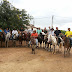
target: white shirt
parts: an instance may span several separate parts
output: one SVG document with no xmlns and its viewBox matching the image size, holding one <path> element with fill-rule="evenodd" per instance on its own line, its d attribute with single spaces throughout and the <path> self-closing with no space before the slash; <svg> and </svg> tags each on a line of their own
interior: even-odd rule
<svg viewBox="0 0 72 72">
<path fill-rule="evenodd" d="M 15 33 L 17 37 L 18 35 L 18 31 L 17 30 L 13 30 L 12 33 L 13 36 Z"/>
<path fill-rule="evenodd" d="M 50 30 L 48 34 L 49 35 L 55 36 L 54 35 L 54 31 Z"/>
<path fill-rule="evenodd" d="M 29 31 L 32 35 L 33 31 L 34 30 L 28 30 L 28 33 Z"/>
</svg>

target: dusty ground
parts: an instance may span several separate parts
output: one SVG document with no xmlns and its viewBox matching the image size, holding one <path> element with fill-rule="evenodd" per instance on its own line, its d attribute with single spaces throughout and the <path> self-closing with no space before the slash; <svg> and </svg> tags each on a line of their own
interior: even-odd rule
<svg viewBox="0 0 72 72">
<path fill-rule="evenodd" d="M 47 51 L 43 49 L 36 49 L 36 54 L 34 55 L 35 54 L 31 54 L 31 48 L 0 48 L 0 72 L 72 72 L 72 54 L 68 57 L 65 58 L 63 57 L 63 53 L 52 54 L 52 53 Z"/>
<path fill-rule="evenodd" d="M 31 48 L 26 48 L 22 47 L 24 48 L 0 48 L 0 72 L 72 72 L 72 52 L 71 50 L 71 55 L 64 58 L 63 53 L 64 52 L 60 53 L 52 54 L 52 53 L 47 51 L 43 49 L 36 49 L 36 54 L 32 54 L 31 52 Z"/>
</svg>

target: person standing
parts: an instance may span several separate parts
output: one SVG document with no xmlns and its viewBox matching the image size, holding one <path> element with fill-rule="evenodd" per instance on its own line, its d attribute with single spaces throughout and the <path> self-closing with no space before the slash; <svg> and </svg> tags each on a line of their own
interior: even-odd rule
<svg viewBox="0 0 72 72">
<path fill-rule="evenodd" d="M 42 31 L 39 27 L 37 30 L 38 36 Z"/>
</svg>

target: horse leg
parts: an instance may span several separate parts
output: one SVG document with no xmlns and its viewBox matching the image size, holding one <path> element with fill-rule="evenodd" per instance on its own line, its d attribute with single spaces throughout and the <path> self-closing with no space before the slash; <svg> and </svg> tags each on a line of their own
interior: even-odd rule
<svg viewBox="0 0 72 72">
<path fill-rule="evenodd" d="M 2 40 L 1 42 L 1 48 L 2 46 Z"/>
<path fill-rule="evenodd" d="M 47 45 L 45 41 L 45 50 Z"/>
<path fill-rule="evenodd" d="M 16 47 L 16 43 L 14 39 L 14 47 Z"/>
<path fill-rule="evenodd" d="M 52 53 L 55 54 L 55 46 L 54 44 L 54 48 Z"/>
<path fill-rule="evenodd" d="M 42 41 L 42 45 L 43 47 L 41 48 L 44 48 L 44 43 Z"/>
<path fill-rule="evenodd" d="M 16 40 L 15 42 L 15 48 L 16 46 Z"/>
<path fill-rule="evenodd" d="M 7 49 L 8 47 L 8 40 L 7 42 Z"/>
<path fill-rule="evenodd" d="M 5 48 L 6 46 L 6 40 L 5 42 Z"/>
<path fill-rule="evenodd" d="M 50 45 L 50 53 L 51 51 L 51 43 Z"/>
<path fill-rule="evenodd" d="M 32 55 L 34 50 L 33 46 L 32 44 Z"/>
<path fill-rule="evenodd" d="M 28 41 L 26 41 L 26 48 L 28 45 Z"/>
<path fill-rule="evenodd" d="M 55 44 L 54 46 L 54 54 L 55 52 Z"/>
<path fill-rule="evenodd" d="M 21 42 L 21 47 L 22 45 L 22 40 Z"/>
<path fill-rule="evenodd" d="M 44 48 L 44 44 L 45 42 L 43 40 L 43 50 Z"/>
<path fill-rule="evenodd" d="M 38 49 L 40 46 L 39 45 L 39 41 L 38 44 Z"/>
<path fill-rule="evenodd" d="M 70 54 L 70 49 L 72 48 L 69 48 L 69 56 Z"/>
<path fill-rule="evenodd" d="M 34 55 L 35 53 L 35 45 L 34 47 Z"/>
<path fill-rule="evenodd" d="M 40 43 L 40 44 L 40 49 L 42 46 L 41 47 L 42 43 Z"/>
<path fill-rule="evenodd" d="M 46 50 L 49 50 L 49 42 L 47 46 L 48 49 Z"/>
<path fill-rule="evenodd" d="M 70 46 L 68 49 L 68 53 L 70 56 Z"/>
<path fill-rule="evenodd" d="M 64 46 L 64 56 L 65 58 L 66 49 Z"/>
<path fill-rule="evenodd" d="M 32 49 L 32 55 L 33 53 L 33 47 Z"/>
</svg>

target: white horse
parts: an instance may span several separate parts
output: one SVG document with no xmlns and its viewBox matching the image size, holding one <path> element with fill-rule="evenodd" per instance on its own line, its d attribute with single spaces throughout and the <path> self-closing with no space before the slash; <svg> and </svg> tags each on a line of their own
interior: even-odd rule
<svg viewBox="0 0 72 72">
<path fill-rule="evenodd" d="M 18 36 L 15 34 L 13 36 L 13 46 L 16 47 L 16 40 Z"/>
<path fill-rule="evenodd" d="M 9 39 L 11 35 L 10 32 L 7 32 L 6 36 L 5 34 L 5 47 L 9 47 L 8 46 Z"/>
<path fill-rule="evenodd" d="M 59 36 L 60 41 L 59 44 L 59 48 L 62 53 L 63 42 L 64 43 L 63 39 L 60 37 Z"/>
<path fill-rule="evenodd" d="M 49 35 L 48 36 L 48 43 L 50 43 L 51 42 L 54 47 L 54 49 L 53 53 L 55 53 L 55 46 L 57 45 L 57 41 L 55 36 Z"/>
</svg>

